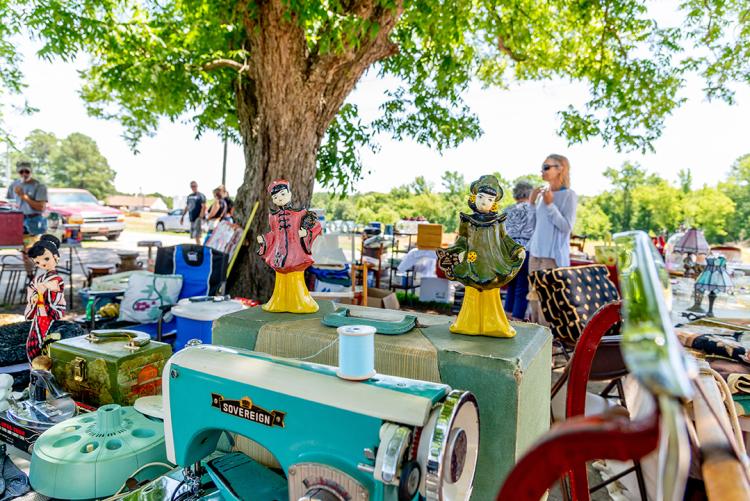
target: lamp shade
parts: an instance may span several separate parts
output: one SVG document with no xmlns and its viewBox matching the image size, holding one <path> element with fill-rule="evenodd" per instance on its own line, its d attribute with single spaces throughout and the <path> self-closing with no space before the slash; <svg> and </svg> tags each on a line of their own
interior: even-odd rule
<svg viewBox="0 0 750 501">
<path fill-rule="evenodd" d="M 675 252 L 683 253 L 702 254 L 706 254 L 709 252 L 710 248 L 706 240 L 702 231 L 696 228 L 691 228 L 684 235 L 674 248 Z"/>
<path fill-rule="evenodd" d="M 707 262 L 706 267 L 697 279 L 695 285 L 695 289 L 700 292 L 726 292 L 731 290 L 733 286 L 731 279 L 727 271 L 726 260 L 724 256 L 707 257 Z"/>
</svg>

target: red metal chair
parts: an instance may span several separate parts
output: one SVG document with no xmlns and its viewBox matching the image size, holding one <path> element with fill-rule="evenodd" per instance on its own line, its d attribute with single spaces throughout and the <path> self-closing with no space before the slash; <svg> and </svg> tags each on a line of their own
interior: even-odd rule
<svg viewBox="0 0 750 501">
<path fill-rule="evenodd" d="M 693 396 L 690 365 L 672 329 L 666 304 L 662 296 L 668 284 L 663 262 L 654 258 L 656 252 L 644 232 L 626 232 L 615 235 L 615 242 L 621 246 L 620 256 L 625 315 L 623 348 L 628 355 L 629 368 L 647 390 L 658 398 L 656 402 L 659 410 L 645 418 L 633 422 L 614 410 L 599 416 L 576 416 L 554 427 L 522 458 L 507 478 L 495 500 L 502 501 L 537 501 L 556 480 L 574 471 L 572 495 L 575 501 L 590 500 L 587 477 L 578 473 L 588 461 L 596 459 L 638 460 L 661 446 L 657 496 L 661 499 L 682 499 L 690 462 L 689 434 L 683 404 Z M 569 370 L 571 378 L 567 410 L 571 413 L 584 410 L 586 381 L 605 328 L 597 328 L 595 334 L 580 339 Z M 616 319 L 614 308 L 600 312 L 601 327 Z"/>
<path fill-rule="evenodd" d="M 555 481 L 565 475 L 572 467 L 597 459 L 637 460 L 647 455 L 657 447 L 659 438 L 659 417 L 656 413 L 643 420 L 631 421 L 620 415 L 609 415 L 573 418 L 557 426 L 546 435 L 522 458 L 509 475 L 497 496 L 495 501 L 538 501 Z M 590 497 L 588 489 L 578 485 L 573 492 L 573 499 L 577 501 L 588 501 Z"/>
<path fill-rule="evenodd" d="M 617 301 L 603 306 L 590 319 L 578 340 L 572 357 L 561 379 L 567 380 L 566 410 L 567 420 L 557 425 L 519 462 L 506 480 L 497 500 L 538 500 L 556 480 L 569 477 L 569 486 L 562 482 L 563 491 L 567 494 L 568 487 L 573 501 L 586 501 L 590 499 L 590 493 L 634 471 L 638 477 L 639 488 L 642 499 L 646 499 L 645 487 L 638 460 L 655 449 L 658 441 L 658 417 L 654 415 L 640 422 L 631 422 L 626 415 L 627 411 L 622 408 L 614 408 L 605 415 L 584 417 L 587 387 L 591 374 L 618 378 L 626 372 L 619 351 L 619 336 L 612 336 L 603 354 L 601 350 L 605 333 L 621 320 L 620 311 L 621 303 Z M 600 484 L 589 490 L 586 463 L 597 459 L 634 460 L 635 466 Z M 614 365 L 610 358 L 615 353 L 611 350 L 617 350 Z"/>
<path fill-rule="evenodd" d="M 611 327 L 621 321 L 620 309 L 622 304 L 618 301 L 602 306 L 590 319 L 577 343 L 573 356 L 566 369 L 568 376 L 566 403 L 566 419 L 570 419 L 585 414 L 585 410 L 587 387 L 591 374 L 596 374 L 598 380 L 609 374 L 616 376 L 615 380 L 622 403 L 624 404 L 624 393 L 620 379 L 623 373 L 615 372 L 622 359 L 619 350 L 619 339 L 614 343 L 609 343 L 605 350 L 617 349 L 617 362 L 612 366 L 612 353 L 602 352 L 604 335 Z M 593 492 L 620 478 L 633 472 L 636 474 L 641 499 L 647 500 L 645 484 L 639 461 L 634 458 L 634 466 L 603 482 L 596 485 L 589 490 L 586 462 L 575 464 L 570 471 L 570 489 L 573 499 L 588 499 L 589 492 Z M 595 367 L 595 360 L 600 360 L 600 367 Z M 609 457 L 596 459 L 618 459 Z"/>
<path fill-rule="evenodd" d="M 599 394 L 602 398 L 611 398 L 616 396 L 622 406 L 626 406 L 621 378 L 628 374 L 628 370 L 624 362 L 620 349 L 621 336 L 603 336 L 621 320 L 620 313 L 621 301 L 616 301 L 602 306 L 587 323 L 575 345 L 564 345 L 565 349 L 575 352 L 580 348 L 590 351 L 590 355 L 585 376 L 585 381 L 611 381 Z M 563 387 L 568 382 L 572 367 L 569 359 L 561 376 L 554 384 L 551 393 L 553 398 Z M 566 414 L 567 417 L 585 413 L 581 411 L 573 414 Z M 612 395 L 612 390 L 616 390 L 616 395 Z M 582 339 L 591 340 L 581 343 Z M 581 396 L 585 401 L 585 392 Z"/>
</svg>

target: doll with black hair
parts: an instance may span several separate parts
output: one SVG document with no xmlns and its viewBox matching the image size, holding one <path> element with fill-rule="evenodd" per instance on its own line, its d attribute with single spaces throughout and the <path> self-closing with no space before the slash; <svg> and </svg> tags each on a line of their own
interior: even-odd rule
<svg viewBox="0 0 750 501">
<path fill-rule="evenodd" d="M 28 250 L 28 256 L 42 273 L 32 280 L 27 289 L 27 304 L 24 317 L 32 322 L 26 346 L 27 355 L 30 362 L 35 358 L 41 355 L 44 342 L 53 321 L 60 319 L 65 313 L 66 305 L 64 297 L 64 284 L 62 279 L 57 273 L 56 268 L 59 262 L 60 256 L 59 252 L 60 240 L 52 235 L 45 234 Z"/>
<path fill-rule="evenodd" d="M 501 302 L 499 290 L 517 274 L 525 259 L 525 248 L 507 235 L 504 225 L 505 215 L 498 213 L 498 203 L 504 195 L 496 176 L 486 175 L 471 184 L 468 205 L 473 210 L 471 214 L 460 213 L 459 235 L 454 245 L 447 249 L 437 249 L 438 264 L 449 279 L 465 284 L 464 300 L 457 320 L 449 329 L 454 333 L 500 337 L 514 337 L 515 331 L 508 321 Z"/>
<path fill-rule="evenodd" d="M 313 264 L 312 251 L 313 242 L 322 232 L 322 228 L 314 212 L 292 206 L 292 194 L 289 181 L 278 179 L 271 183 L 267 189 L 274 206 L 270 211 L 269 218 L 270 231 L 256 239 L 260 245 L 258 253 L 275 272 L 275 284 L 272 297 L 261 307 L 266 311 L 274 312 L 313 313 L 318 311 L 318 305 L 310 295 L 304 280 L 304 270 Z"/>
</svg>

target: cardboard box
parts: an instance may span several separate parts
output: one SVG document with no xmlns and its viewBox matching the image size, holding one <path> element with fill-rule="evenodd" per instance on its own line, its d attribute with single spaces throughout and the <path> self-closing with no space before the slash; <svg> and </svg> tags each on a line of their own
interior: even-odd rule
<svg viewBox="0 0 750 501">
<path fill-rule="evenodd" d="M 0 413 L 0 440 L 17 448 L 22 451 L 30 453 L 34 443 L 41 433 L 16 424 L 9 420 L 5 412 Z"/>
<path fill-rule="evenodd" d="M 397 310 L 401 308 L 395 292 L 386 289 L 368 288 L 368 295 L 367 306 L 377 308 L 381 308 Z"/>
<path fill-rule="evenodd" d="M 423 250 L 437 249 L 441 248 L 443 235 L 443 226 L 440 224 L 428 224 L 424 223 L 417 226 L 417 245 L 418 249 Z"/>
<path fill-rule="evenodd" d="M 366 307 L 400 310 L 400 304 L 396 295 L 396 293 L 386 289 L 368 288 L 368 299 Z M 336 302 L 340 304 L 353 304 L 351 298 L 343 297 L 335 299 Z"/>
<path fill-rule="evenodd" d="M 444 278 L 428 277 L 422 277 L 420 284 L 420 293 L 419 298 L 421 302 L 430 302 L 453 303 L 453 287 L 450 281 Z"/>
<path fill-rule="evenodd" d="M 0 441 L 13 446 L 22 451 L 31 453 L 34 444 L 42 432 L 16 424 L 7 417 L 7 412 L 0 412 Z M 94 408 L 75 402 L 79 413 L 85 413 L 94 411 Z"/>
</svg>

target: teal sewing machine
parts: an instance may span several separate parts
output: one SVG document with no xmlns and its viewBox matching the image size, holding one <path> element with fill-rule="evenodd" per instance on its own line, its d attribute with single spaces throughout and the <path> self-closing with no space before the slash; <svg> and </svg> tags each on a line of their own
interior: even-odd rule
<svg viewBox="0 0 750 501">
<path fill-rule="evenodd" d="M 412 501 L 422 497 L 430 501 L 468 500 L 471 494 L 479 444 L 479 414 L 473 394 L 452 389 L 445 385 L 379 375 L 365 382 L 352 382 L 338 378 L 333 367 L 277 358 L 254 352 L 209 345 L 186 348 L 173 356 L 165 368 L 163 378 L 166 447 L 169 460 L 184 468 L 181 499 L 209 497 L 200 480 L 208 474 L 224 499 L 315 501 Z M 239 434 L 259 443 L 275 456 L 282 470 L 268 468 L 241 454 L 229 454 L 200 464 L 203 459 L 212 454 L 223 431 Z"/>
</svg>

